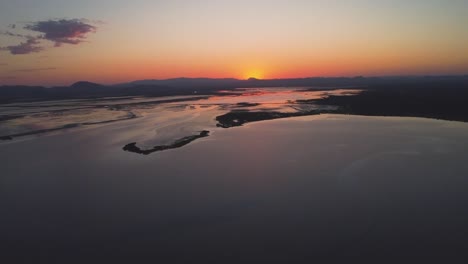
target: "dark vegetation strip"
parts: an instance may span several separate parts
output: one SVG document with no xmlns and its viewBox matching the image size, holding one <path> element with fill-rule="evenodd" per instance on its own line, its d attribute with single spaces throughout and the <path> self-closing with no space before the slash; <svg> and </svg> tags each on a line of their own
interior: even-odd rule
<svg viewBox="0 0 468 264">
<path fill-rule="evenodd" d="M 193 135 L 185 137 L 182 138 L 175 141 L 171 144 L 167 145 L 154 146 L 153 148 L 149 149 L 142 149 L 137 146 L 136 147 L 137 142 L 130 143 L 124 146 L 123 149 L 125 151 L 131 152 L 144 155 L 148 155 L 155 152 L 179 148 L 184 146 L 192 142 L 197 139 L 209 136 L 209 131 L 203 130 L 205 131 L 201 131 L 198 135 Z"/>
<path fill-rule="evenodd" d="M 313 111 L 293 112 L 292 113 L 261 111 L 257 112 L 241 111 L 233 111 L 216 117 L 217 127 L 228 128 L 232 127 L 241 126 L 246 123 L 268 120 L 284 118 L 304 116 L 317 115 L 325 112 L 330 113 L 334 111 L 329 111 L 311 110 Z"/>
<path fill-rule="evenodd" d="M 300 103 L 309 103 L 323 105 L 331 105 L 339 107 L 337 113 L 346 114 L 374 116 L 391 116 L 432 118 L 453 121 L 457 121 L 468 122 L 468 87 L 437 86 L 421 87 L 410 85 L 403 85 L 399 87 L 390 87 L 379 89 L 375 88 L 367 90 L 355 95 L 347 96 L 329 96 L 321 99 L 298 101 Z"/>
</svg>

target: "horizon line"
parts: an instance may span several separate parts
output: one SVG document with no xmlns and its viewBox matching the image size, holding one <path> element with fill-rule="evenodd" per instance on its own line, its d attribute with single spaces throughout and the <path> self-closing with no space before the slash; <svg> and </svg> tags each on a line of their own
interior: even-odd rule
<svg viewBox="0 0 468 264">
<path fill-rule="evenodd" d="M 5 86 L 28 86 L 32 87 L 36 86 L 45 87 L 68 87 L 80 82 L 85 82 L 97 84 L 105 86 L 111 86 L 126 85 L 131 84 L 136 82 L 151 81 L 166 81 L 182 79 L 193 80 L 199 79 L 216 80 L 225 80 L 248 81 L 263 81 L 286 80 L 309 79 L 329 79 L 344 78 L 348 79 L 365 78 L 417 78 L 440 77 L 468 77 L 468 73 L 466 74 L 427 74 L 425 75 L 421 74 L 407 75 L 372 75 L 336 76 L 317 76 L 295 77 L 273 78 L 261 78 L 251 77 L 247 78 L 223 77 L 215 78 L 217 77 L 183 77 L 185 76 L 178 77 L 159 79 L 142 79 L 132 80 L 124 82 L 114 83 L 105 83 L 97 82 L 86 80 L 78 80 L 68 85 L 42 85 L 40 84 L 36 85 L 16 84 L 12 85 L 4 84 L 0 84 L 0 87 Z"/>
</svg>

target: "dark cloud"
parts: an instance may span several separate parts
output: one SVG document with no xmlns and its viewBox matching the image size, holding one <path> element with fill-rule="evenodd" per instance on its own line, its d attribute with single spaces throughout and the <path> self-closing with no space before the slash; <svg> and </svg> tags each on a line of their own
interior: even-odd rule
<svg viewBox="0 0 468 264">
<path fill-rule="evenodd" d="M 9 46 L 5 47 L 1 47 L 0 50 L 4 50 L 8 51 L 12 54 L 14 55 L 18 55 L 34 53 L 42 51 L 43 49 L 40 45 L 39 47 L 40 41 L 36 38 L 28 38 L 26 41 L 21 43 L 17 45 Z"/>
<path fill-rule="evenodd" d="M 84 42 L 86 38 L 88 33 L 92 33 L 96 32 L 97 28 L 91 24 L 88 24 L 87 20 L 71 19 L 70 20 L 64 19 L 54 20 L 41 21 L 30 24 L 24 27 L 24 28 L 29 30 L 38 32 L 43 33 L 42 38 L 54 42 L 56 47 L 60 46 L 63 44 L 73 44 L 75 45 Z"/>
<path fill-rule="evenodd" d="M 85 42 L 88 34 L 96 32 L 97 28 L 95 25 L 104 23 L 100 21 L 93 21 L 82 19 L 59 19 L 57 20 L 47 20 L 30 23 L 23 27 L 24 29 L 40 33 L 42 34 L 32 36 L 30 35 L 26 35 L 14 32 L 17 27 L 14 23 L 8 26 L 12 31 L 8 31 L 0 32 L 0 35 L 5 35 L 11 37 L 23 38 L 25 41 L 19 44 L 5 47 L 0 47 L 0 51 L 8 51 L 14 55 L 27 54 L 39 52 L 44 50 L 44 47 L 40 45 L 42 40 L 53 41 L 55 47 L 63 46 L 61 44 L 71 44 L 76 45 Z"/>
<path fill-rule="evenodd" d="M 7 66 L 9 64 L 5 63 L 0 63 L 0 66 Z"/>
<path fill-rule="evenodd" d="M 45 68 L 32 68 L 20 69 L 14 70 L 11 72 L 31 72 L 44 71 L 55 70 L 58 68 L 54 67 L 49 67 Z"/>
</svg>

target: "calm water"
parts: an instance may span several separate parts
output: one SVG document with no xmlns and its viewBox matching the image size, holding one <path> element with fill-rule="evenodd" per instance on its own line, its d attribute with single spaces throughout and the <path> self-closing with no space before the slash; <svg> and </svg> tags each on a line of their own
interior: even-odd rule
<svg viewBox="0 0 468 264">
<path fill-rule="evenodd" d="M 348 90 L 344 89 L 317 91 L 308 91 L 304 88 L 248 88 L 222 92 L 213 96 L 178 96 L 156 97 L 121 97 L 79 100 L 70 100 L 24 103 L 0 104 L 0 137 L 40 131 L 45 130 L 55 130 L 65 127 L 88 127 L 110 122 L 119 122 L 134 118 L 138 119 L 131 123 L 125 122 L 124 124 L 130 140 L 136 141 L 142 146 L 154 146 L 154 144 L 165 144 L 204 129 L 214 127 L 216 117 L 232 110 L 257 111 L 271 111 L 292 112 L 305 111 L 325 107 L 311 104 L 298 103 L 296 100 L 320 98 L 328 94 L 345 95 L 359 92 L 359 90 Z M 238 103 L 250 103 L 247 107 Z"/>
<path fill-rule="evenodd" d="M 151 119 L 135 119 L 0 143 L 1 176 L 0 209 L 0 239 L 3 244 L 2 257 L 10 263 L 39 263 L 46 260 L 50 263 L 226 263 L 339 263 L 371 260 L 375 263 L 419 263 L 423 260 L 463 263 L 468 248 L 468 184 L 468 124 L 415 118 L 385 118 L 332 115 L 323 115 L 259 122 L 236 128 L 213 130 L 210 137 L 198 140 L 182 148 L 144 156 L 122 151 L 122 146 L 144 129 L 150 132 Z"/>
</svg>

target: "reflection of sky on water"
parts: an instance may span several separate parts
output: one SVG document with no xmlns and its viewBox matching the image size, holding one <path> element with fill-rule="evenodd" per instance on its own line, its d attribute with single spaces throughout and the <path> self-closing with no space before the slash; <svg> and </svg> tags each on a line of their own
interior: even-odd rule
<svg viewBox="0 0 468 264">
<path fill-rule="evenodd" d="M 252 88 L 248 89 L 237 89 L 237 95 L 219 96 L 214 96 L 201 102 L 207 101 L 207 103 L 220 104 L 234 104 L 246 102 L 252 103 L 273 104 L 286 104 L 290 101 L 313 99 L 318 99 L 322 97 L 326 94 L 335 95 L 340 95 L 347 94 L 351 92 L 359 92 L 359 90 L 352 90 L 342 89 L 327 91 L 306 91 L 302 89 L 274 88 Z"/>
<path fill-rule="evenodd" d="M 26 115 L 20 118 L 4 121 L 0 123 L 0 134 L 5 135 L 18 133 L 22 133 L 30 131 L 48 129 L 65 126 L 71 124 L 93 123 L 106 122 L 104 121 L 126 119 L 130 115 L 125 111 L 110 111 L 106 109 L 98 108 L 100 109 L 87 108 L 78 110 L 70 109 L 65 111 L 53 112 L 42 112 Z"/>
<path fill-rule="evenodd" d="M 150 146 L 154 144 L 166 144 L 184 136 L 191 135 L 199 131 L 215 127 L 215 117 L 232 110 L 251 111 L 270 111 L 287 112 L 308 111 L 315 110 L 318 106 L 311 104 L 297 104 L 295 100 L 317 99 L 327 94 L 343 95 L 358 90 L 347 90 L 307 91 L 303 88 L 292 89 L 288 88 L 246 88 L 231 90 L 228 95 L 222 92 L 206 99 L 206 96 L 175 96 L 151 98 L 139 97 L 121 97 L 38 102 L 9 104 L 0 106 L 0 116 L 17 116 L 18 118 L 0 121 L 0 136 L 12 135 L 40 130 L 54 129 L 70 125 L 95 125 L 112 121 L 124 120 L 129 123 L 128 119 L 134 116 L 138 119 L 133 125 L 128 127 L 128 134 L 139 135 L 138 142 L 143 146 Z M 175 100 L 178 102 L 169 102 Z"/>
<path fill-rule="evenodd" d="M 108 263 L 133 262 L 150 258 L 162 263 L 187 263 L 206 255 L 220 263 L 228 263 L 234 255 L 240 262 L 269 263 L 312 263 L 317 259 L 349 261 L 349 256 L 376 256 L 375 261 L 362 263 L 378 263 L 382 256 L 413 256 L 429 260 L 433 255 L 456 256 L 465 252 L 468 215 L 466 187 L 468 183 L 468 124 L 417 118 L 392 118 L 327 115 L 303 117 L 252 123 L 239 128 L 222 129 L 185 147 L 148 156 L 142 156 L 122 151 L 122 146 L 134 138 L 154 132 L 154 122 L 158 120 L 171 128 L 170 118 L 184 120 L 183 112 L 191 112 L 194 118 L 216 110 L 216 105 L 205 109 L 187 106 L 187 109 L 164 112 L 166 120 L 151 111 L 140 118 L 28 140 L 0 144 L 0 158 L 2 162 L 2 197 L 0 205 L 7 213 L 0 220 L 0 241 L 7 239 L 22 242 L 11 246 L 4 254 L 27 253 L 32 256 L 53 250 L 53 256 L 65 260 L 67 253 L 79 251 L 78 257 L 88 261 L 95 252 L 105 255 Z"/>
</svg>

